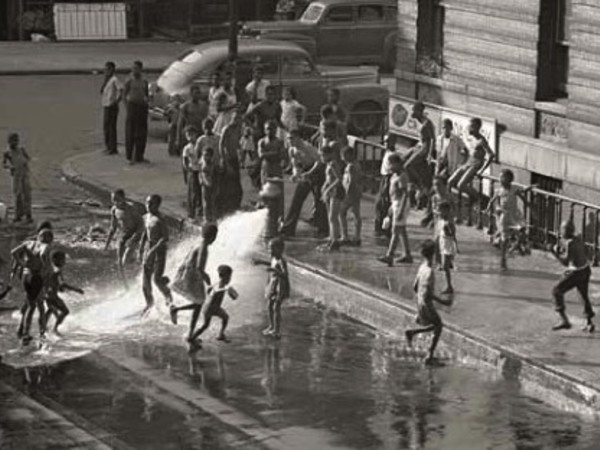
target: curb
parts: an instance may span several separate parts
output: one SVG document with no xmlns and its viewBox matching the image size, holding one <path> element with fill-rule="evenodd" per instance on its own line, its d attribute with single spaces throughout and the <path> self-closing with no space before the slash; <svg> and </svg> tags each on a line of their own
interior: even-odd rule
<svg viewBox="0 0 600 450">
<path fill-rule="evenodd" d="M 443 352 L 455 359 L 480 368 L 490 369 L 498 373 L 505 379 L 518 382 L 525 392 L 563 410 L 600 417 L 600 389 L 567 373 L 544 365 L 527 356 L 464 330 L 446 319 L 444 333 L 441 341 Z M 413 323 L 416 309 L 388 292 L 381 290 L 360 282 L 343 278 L 289 257 L 288 261 L 295 269 L 291 274 L 297 292 L 369 326 L 394 337 L 399 337 L 398 330 Z M 112 188 L 99 182 L 87 179 L 73 169 L 73 162 L 90 154 L 73 156 L 62 163 L 62 172 L 65 178 L 105 202 L 109 201 Z M 184 218 L 166 208 L 164 212 L 170 227 L 182 231 Z M 142 204 L 137 200 L 132 201 L 137 204 Z"/>
</svg>

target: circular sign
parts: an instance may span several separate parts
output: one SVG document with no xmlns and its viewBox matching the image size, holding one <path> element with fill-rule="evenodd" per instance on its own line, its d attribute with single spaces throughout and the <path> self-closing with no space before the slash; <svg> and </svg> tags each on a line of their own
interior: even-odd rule
<svg viewBox="0 0 600 450">
<path fill-rule="evenodd" d="M 402 127 L 406 124 L 409 114 L 405 107 L 399 103 L 393 107 L 391 116 L 393 124 L 398 127 Z"/>
</svg>

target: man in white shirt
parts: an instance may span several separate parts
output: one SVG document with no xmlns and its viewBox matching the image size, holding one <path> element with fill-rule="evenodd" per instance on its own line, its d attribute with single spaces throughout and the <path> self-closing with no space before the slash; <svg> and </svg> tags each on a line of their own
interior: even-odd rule
<svg viewBox="0 0 600 450">
<path fill-rule="evenodd" d="M 266 89 L 270 84 L 269 80 L 263 80 L 263 74 L 261 69 L 257 67 L 254 70 L 253 75 L 253 79 L 247 85 L 245 90 L 251 103 L 257 103 L 261 101 L 266 99 Z"/>
<path fill-rule="evenodd" d="M 101 102 L 103 109 L 103 123 L 105 147 L 105 153 L 111 155 L 117 154 L 117 122 L 119 110 L 119 103 L 122 97 L 123 88 L 115 74 L 116 68 L 115 63 L 110 61 L 105 64 L 105 76 L 101 91 Z"/>
<path fill-rule="evenodd" d="M 461 137 L 453 132 L 453 124 L 451 120 L 445 119 L 442 125 L 443 130 L 436 140 L 437 157 L 436 166 L 436 175 L 448 178 L 462 165 L 465 163 L 468 156 L 468 152 L 465 144 Z"/>
</svg>

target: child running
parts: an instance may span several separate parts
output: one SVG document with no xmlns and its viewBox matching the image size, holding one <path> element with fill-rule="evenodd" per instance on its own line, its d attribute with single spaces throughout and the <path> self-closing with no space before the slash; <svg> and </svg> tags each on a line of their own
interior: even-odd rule
<svg viewBox="0 0 600 450">
<path fill-rule="evenodd" d="M 44 299 L 46 303 L 47 309 L 45 317 L 45 324 L 47 325 L 51 316 L 55 315 L 55 324 L 53 330 L 57 336 L 61 336 L 58 328 L 70 312 L 64 301 L 59 295 L 60 292 L 71 291 L 84 295 L 83 289 L 65 283 L 63 279 L 63 269 L 66 262 L 66 254 L 62 251 L 56 251 L 51 255 L 52 267 L 52 273 L 46 278 L 45 286 Z"/>
<path fill-rule="evenodd" d="M 173 324 L 177 324 L 177 316 L 180 311 L 188 310 L 192 310 L 192 314 L 190 324 L 188 338 L 188 343 L 192 345 L 192 339 L 206 296 L 206 291 L 205 286 L 211 286 L 211 281 L 209 276 L 206 272 L 206 268 L 209 252 L 209 248 L 217 238 L 218 232 L 217 226 L 213 224 L 208 224 L 202 227 L 202 242 L 187 255 L 185 260 L 178 270 L 173 283 L 173 290 L 191 300 L 191 303 L 178 307 L 172 306 L 170 309 L 170 314 Z"/>
<path fill-rule="evenodd" d="M 271 336 L 277 339 L 281 338 L 281 311 L 282 301 L 290 297 L 290 283 L 287 262 L 283 256 L 285 245 L 284 240 L 280 238 L 274 238 L 269 243 L 269 248 L 271 257 L 270 261 L 265 261 L 257 259 L 253 260 L 254 265 L 262 265 L 268 267 L 269 278 L 265 295 L 268 302 L 268 316 L 269 326 L 263 331 L 263 335 L 267 336 Z"/>
<path fill-rule="evenodd" d="M 407 175 L 403 168 L 403 161 L 399 154 L 395 153 L 389 156 L 390 167 L 393 174 L 390 181 L 391 219 L 392 234 L 390 240 L 388 250 L 386 256 L 377 259 L 391 267 L 394 263 L 394 257 L 396 249 L 400 241 L 402 241 L 404 251 L 404 255 L 395 262 L 402 263 L 412 263 L 413 259 L 410 250 L 407 229 L 407 219 L 410 211 L 408 187 L 409 180 Z"/>
<path fill-rule="evenodd" d="M 201 313 L 203 320 L 201 327 L 194 333 L 190 341 L 190 351 L 197 349 L 201 346 L 201 342 L 200 337 L 209 327 L 213 317 L 217 317 L 221 319 L 221 329 L 217 340 L 221 341 L 228 342 L 225 332 L 229 319 L 227 312 L 223 309 L 222 304 L 226 294 L 233 300 L 237 299 L 239 294 L 230 284 L 233 271 L 231 267 L 227 265 L 220 265 L 217 269 L 219 280 L 216 284 L 208 288 L 208 298 L 203 305 Z"/>
<path fill-rule="evenodd" d="M 143 232 L 144 226 L 143 218 L 136 210 L 134 206 L 127 202 L 124 190 L 118 189 L 111 194 L 111 200 L 113 205 L 110 212 L 110 227 L 106 242 L 105 249 L 108 249 L 116 233 L 120 230 L 120 236 L 117 248 L 117 263 L 120 275 L 126 284 L 124 268 L 129 256 L 139 242 L 141 236 Z"/>
<path fill-rule="evenodd" d="M 512 171 L 508 169 L 503 169 L 500 176 L 500 186 L 495 192 L 489 203 L 487 210 L 488 214 L 497 201 L 498 205 L 496 209 L 496 214 L 497 218 L 496 222 L 500 239 L 501 254 L 500 266 L 502 270 L 507 270 L 507 260 L 506 260 L 509 243 L 516 228 L 522 226 L 523 220 L 523 216 L 518 207 L 517 200 L 519 197 L 526 206 L 527 202 L 526 194 L 535 186 L 530 186 L 524 189 L 513 186 L 514 175 Z"/>
<path fill-rule="evenodd" d="M 433 261 L 435 253 L 435 243 L 431 240 L 425 240 L 421 246 L 421 253 L 423 260 L 412 287 L 417 295 L 417 306 L 418 310 L 416 321 L 420 327 L 406 330 L 405 335 L 408 345 L 412 346 L 414 336 L 424 333 L 434 333 L 428 353 L 424 360 L 425 365 L 434 363 L 434 353 L 443 329 L 443 323 L 435 307 L 434 302 L 449 306 L 452 306 L 452 298 L 448 299 L 442 299 L 436 296 L 434 292 L 435 284 L 435 277 L 433 267 Z"/>
<path fill-rule="evenodd" d="M 436 222 L 436 232 L 437 246 L 439 250 L 441 258 L 441 268 L 444 272 L 446 281 L 446 287 L 441 294 L 453 294 L 454 290 L 452 284 L 451 275 L 451 271 L 454 267 L 454 259 L 457 251 L 456 227 L 452 217 L 450 203 L 444 202 L 439 205 L 439 218 Z"/>
<path fill-rule="evenodd" d="M 341 245 L 361 246 L 361 237 L 362 223 L 360 205 L 361 207 L 362 187 L 362 171 L 360 165 L 356 160 L 356 152 L 355 148 L 348 146 L 343 149 L 342 154 L 343 161 L 346 165 L 344 171 L 342 183 L 345 191 L 345 196 L 341 206 L 340 216 L 341 218 Z M 348 229 L 347 216 L 348 210 L 353 214 L 355 226 L 355 236 L 354 240 L 350 240 L 348 236 Z"/>
<path fill-rule="evenodd" d="M 561 235 L 564 240 L 564 253 L 560 251 L 559 243 L 553 246 L 551 250 L 553 254 L 560 263 L 567 268 L 559 281 L 554 287 L 552 291 L 555 304 L 555 308 L 561 319 L 562 320 L 551 329 L 555 330 L 571 329 L 571 324 L 565 312 L 565 306 L 564 295 L 575 287 L 579 291 L 584 308 L 584 314 L 586 319 L 586 323 L 583 330 L 591 333 L 595 331 L 595 325 L 592 320 L 595 314 L 591 305 L 588 292 L 591 275 L 591 269 L 586 253 L 585 245 L 580 236 L 575 236 L 575 227 L 571 218 L 561 225 Z"/>
</svg>

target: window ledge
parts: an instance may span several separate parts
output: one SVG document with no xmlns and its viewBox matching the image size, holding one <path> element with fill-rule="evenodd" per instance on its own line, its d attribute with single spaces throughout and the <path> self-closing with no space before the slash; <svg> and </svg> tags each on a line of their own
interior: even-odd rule
<svg viewBox="0 0 600 450">
<path fill-rule="evenodd" d="M 566 101 L 562 100 L 557 101 L 541 101 L 535 102 L 535 109 L 541 112 L 547 113 L 559 116 L 566 117 L 567 111 Z"/>
</svg>

